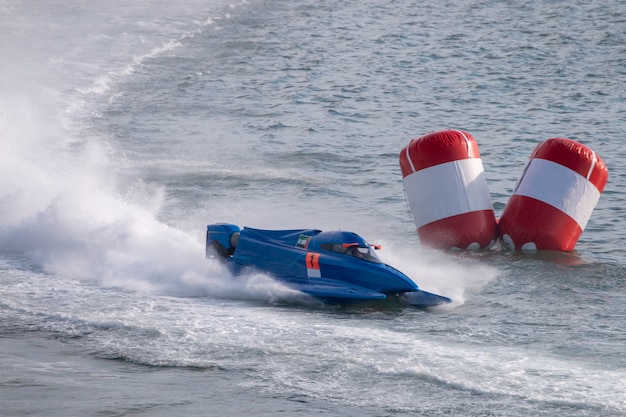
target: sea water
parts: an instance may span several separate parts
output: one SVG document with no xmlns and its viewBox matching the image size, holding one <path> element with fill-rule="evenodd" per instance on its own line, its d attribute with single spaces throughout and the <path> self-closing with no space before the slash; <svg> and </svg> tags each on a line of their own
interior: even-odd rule
<svg viewBox="0 0 626 417">
<path fill-rule="evenodd" d="M 626 124 L 626 11 L 620 1 L 582 2 L 531 0 L 510 3 L 487 0 L 437 1 L 157 1 L 58 2 L 2 0 L 0 12 L 0 416 L 173 415 L 490 416 L 626 416 L 626 257 L 623 252 L 626 173 L 622 137 Z M 397 154 L 412 138 L 447 127 L 469 131 L 478 141 L 496 214 L 500 215 L 535 145 L 550 137 L 567 137 L 589 146 L 606 161 L 610 179 L 573 253 L 520 254 L 495 249 L 479 252 L 437 252 L 421 247 L 404 195 Z M 261 228 L 310 228 L 351 230 L 382 246 L 380 257 L 412 277 L 422 288 L 454 298 L 453 305 L 428 311 L 407 308 L 331 307 L 305 300 L 262 273 L 233 278 L 220 264 L 203 258 L 205 225 L 216 221 Z"/>
</svg>

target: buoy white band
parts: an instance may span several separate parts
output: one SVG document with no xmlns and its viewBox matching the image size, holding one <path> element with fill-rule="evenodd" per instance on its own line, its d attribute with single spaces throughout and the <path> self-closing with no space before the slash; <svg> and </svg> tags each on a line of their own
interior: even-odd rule
<svg viewBox="0 0 626 417">
<path fill-rule="evenodd" d="M 521 195 L 539 200 L 560 210 L 574 219 L 583 231 L 600 197 L 600 191 L 587 178 L 564 166 L 548 160 L 538 158 L 534 158 L 529 163 L 513 195 Z"/>
<path fill-rule="evenodd" d="M 441 219 L 470 212 L 482 210 L 493 210 L 491 199 L 484 175 L 484 167 L 480 158 L 470 158 L 444 163 L 414 172 L 403 179 L 407 197 L 417 228 Z"/>
</svg>

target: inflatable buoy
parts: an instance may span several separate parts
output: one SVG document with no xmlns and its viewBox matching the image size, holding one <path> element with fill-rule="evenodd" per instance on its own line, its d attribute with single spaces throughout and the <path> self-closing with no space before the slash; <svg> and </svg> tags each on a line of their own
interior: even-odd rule
<svg viewBox="0 0 626 417">
<path fill-rule="evenodd" d="M 506 204 L 499 222 L 500 238 L 504 245 L 511 250 L 525 250 L 530 251 L 546 249 L 551 250 L 570 251 L 574 248 L 596 205 L 608 179 L 608 171 L 605 164 L 597 154 L 587 147 L 570 139 L 554 138 L 543 142 L 535 148 L 510 200 Z"/>
<path fill-rule="evenodd" d="M 413 140 L 402 149 L 399 158 L 406 195 L 417 229 L 420 242 L 427 246 L 439 249 L 476 249 L 487 248 L 493 245 L 497 238 L 497 226 L 490 195 L 484 174 L 484 170 L 476 141 L 469 133 L 458 130 L 447 130 L 428 134 Z"/>
</svg>

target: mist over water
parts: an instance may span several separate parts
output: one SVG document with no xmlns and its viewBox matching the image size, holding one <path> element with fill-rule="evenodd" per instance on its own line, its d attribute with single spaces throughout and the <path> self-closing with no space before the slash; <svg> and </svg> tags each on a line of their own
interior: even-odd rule
<svg viewBox="0 0 626 417">
<path fill-rule="evenodd" d="M 434 3 L 228 2 L 187 0 L 175 3 L 110 1 L 97 6 L 73 1 L 53 5 L 42 1 L 0 3 L 0 358 L 0 398 L 7 415 L 177 414 L 310 415 L 619 415 L 626 413 L 624 326 L 623 183 L 621 136 L 624 126 L 624 15 L 618 4 L 567 4 L 533 1 L 508 6 L 490 2 Z M 565 136 L 585 143 L 603 157 L 609 169 L 609 182 L 574 253 L 440 252 L 421 249 L 404 196 L 397 159 L 399 150 L 412 138 L 446 127 L 472 132 L 479 144 L 497 215 L 502 210 L 534 145 L 549 137 Z M 273 229 L 306 227 L 351 230 L 382 246 L 380 257 L 413 278 L 421 288 L 453 298 L 454 304 L 429 311 L 397 308 L 324 306 L 260 274 L 232 277 L 220 262 L 204 258 L 204 226 L 217 221 Z M 69 392 L 77 394 L 72 404 L 63 400 Z"/>
<path fill-rule="evenodd" d="M 124 162 L 119 161 L 105 132 L 97 132 L 89 127 L 89 119 L 99 114 L 102 105 L 124 94 L 112 89 L 114 84 L 129 77 L 146 61 L 181 46 L 176 38 L 183 39 L 212 21 L 197 22 L 188 32 L 161 33 L 167 37 L 146 39 L 141 31 L 123 34 L 129 44 L 110 46 L 119 28 L 110 15 L 105 21 L 80 22 L 69 31 L 62 20 L 53 25 L 38 24 L 40 17 L 36 13 L 30 26 L 8 25 L 7 31 L 17 39 L 27 36 L 20 44 L 5 38 L 4 49 L 7 53 L 2 79 L 13 83 L 2 83 L 3 97 L 0 111 L 3 146 L 1 173 L 0 241 L 2 251 L 26 255 L 35 268 L 42 268 L 48 273 L 80 279 L 94 279 L 105 285 L 118 285 L 193 295 L 205 294 L 204 286 L 192 282 L 211 273 L 217 277 L 226 273 L 220 266 L 209 267 L 202 257 L 203 247 L 198 239 L 157 219 L 164 197 L 162 187 L 150 187 L 140 180 L 125 178 L 119 174 Z M 81 10 L 69 5 L 58 12 L 59 17 L 70 11 L 80 15 Z M 111 52 L 100 55 L 92 53 L 105 42 Z M 86 36 L 82 41 L 95 50 L 82 49 L 81 39 Z M 35 49 L 24 51 L 25 44 L 34 44 Z M 187 282 L 192 289 L 180 289 Z M 12 11 L 10 7 L 4 14 L 9 17 Z M 146 22 L 137 22 L 140 28 Z"/>
<path fill-rule="evenodd" d="M 232 277 L 219 265 L 209 265 L 200 255 L 204 250 L 197 231 L 186 232 L 170 226 L 159 217 L 165 203 L 165 187 L 147 183 L 141 178 L 124 178 L 124 170 L 135 163 L 132 157 L 119 159 L 121 153 L 102 132 L 95 132 L 87 125 L 89 117 L 101 118 L 102 97 L 113 103 L 128 93 L 111 92 L 115 79 L 125 79 L 142 67 L 142 62 L 159 57 L 183 46 L 178 42 L 166 41 L 143 55 L 129 56 L 130 63 L 123 69 L 118 63 L 102 63 L 104 74 L 76 86 L 54 86 L 66 91 L 58 91 L 48 86 L 47 78 L 59 74 L 49 74 L 50 64 L 41 66 L 41 74 L 34 70 L 25 76 L 28 87 L 17 92 L 8 87 L 3 106 L 3 133 L 5 149 L 2 162 L 2 250 L 25 254 L 35 268 L 41 268 L 48 273 L 79 279 L 94 279 L 106 286 L 118 286 L 175 295 L 218 295 L 224 291 L 207 284 L 206 275 L 224 281 L 218 286 L 227 287 Z M 283 181 L 286 177 L 314 185 L 325 180 L 311 180 L 292 170 L 287 171 L 266 167 L 250 172 L 218 167 L 210 175 L 239 177 L 242 184 L 265 177 L 269 183 Z M 239 211 L 253 210 L 253 218 L 280 228 L 282 224 L 272 216 L 274 204 L 261 207 L 255 202 L 255 211 L 244 205 Z M 67 59 L 62 48 L 49 45 L 52 61 Z M 446 280 L 447 290 L 458 293 L 458 300 L 462 300 L 462 283 L 457 281 L 451 289 L 451 280 Z M 299 219 L 281 219 L 285 227 L 297 227 Z M 168 170 L 175 175 L 182 167 L 170 166 L 177 161 L 168 160 Z M 241 293 L 240 283 L 225 293 Z M 418 270 L 420 265 L 408 264 L 406 270 Z M 87 108 L 87 101 L 95 99 L 95 107 Z M 182 39 L 193 36 L 191 32 L 178 35 Z M 210 18 L 198 27 L 214 23 Z M 208 168 L 198 163 L 197 169 L 202 171 Z M 466 271 L 462 269 L 452 274 L 459 276 Z M 424 277 L 438 276 L 433 271 Z M 402 262 L 402 256 L 395 256 L 396 261 Z M 19 68 L 11 68 L 12 72 L 19 73 Z M 17 66 L 20 60 L 11 61 Z"/>
</svg>

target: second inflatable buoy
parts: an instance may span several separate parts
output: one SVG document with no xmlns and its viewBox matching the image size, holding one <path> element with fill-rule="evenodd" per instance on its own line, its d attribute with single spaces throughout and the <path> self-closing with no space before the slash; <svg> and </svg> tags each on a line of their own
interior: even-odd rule
<svg viewBox="0 0 626 417">
<path fill-rule="evenodd" d="M 505 207 L 499 222 L 500 238 L 505 246 L 512 250 L 526 250 L 531 251 L 544 249 L 551 250 L 570 251 L 574 248 L 596 205 L 608 179 L 608 171 L 602 159 L 588 147 L 569 139 L 561 138 L 554 138 L 544 141 L 535 148 L 520 180 Z"/>
<path fill-rule="evenodd" d="M 440 249 L 476 249 L 487 248 L 493 245 L 497 238 L 497 227 L 490 195 L 484 174 L 484 170 L 476 141 L 469 133 L 458 130 L 447 130 L 428 134 L 413 140 L 400 152 L 399 160 L 407 199 L 416 224 L 420 241 L 427 246 Z"/>
</svg>

